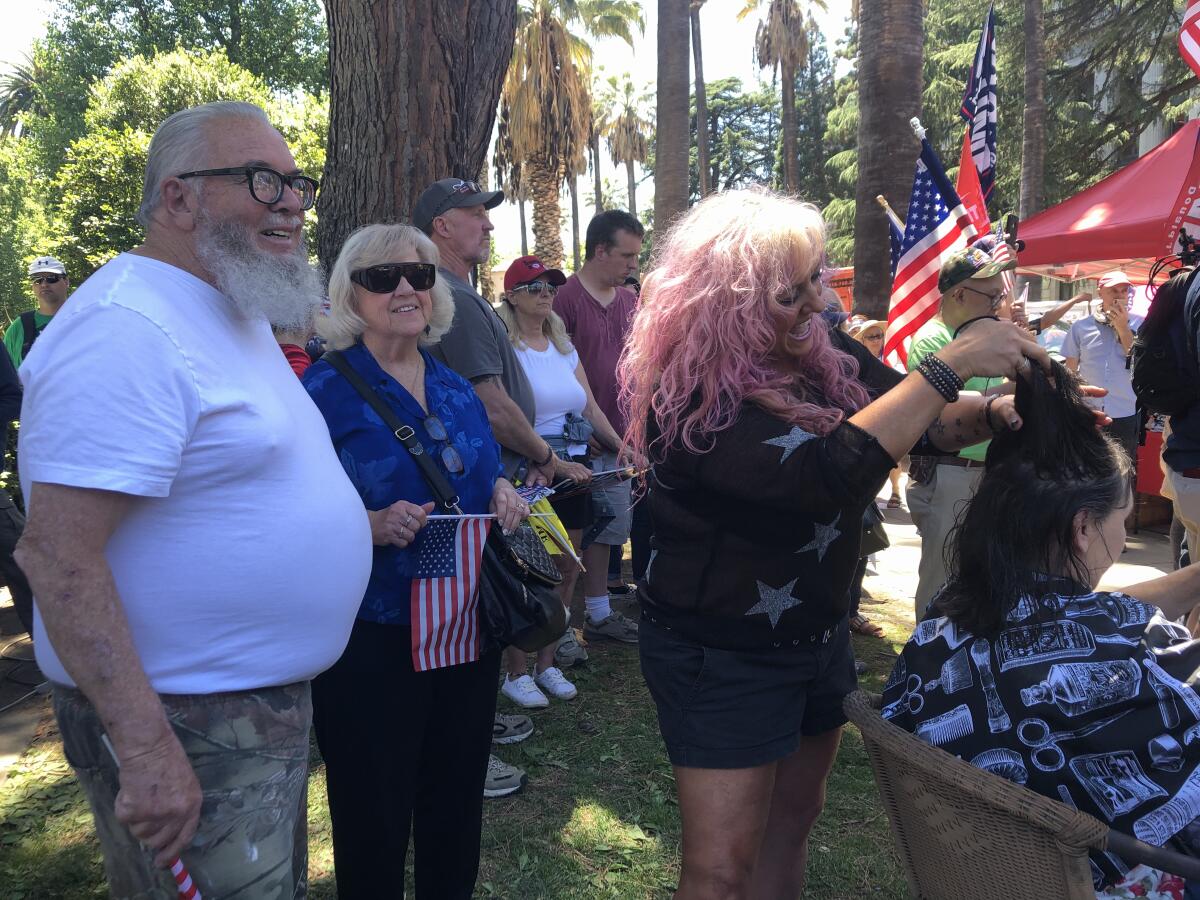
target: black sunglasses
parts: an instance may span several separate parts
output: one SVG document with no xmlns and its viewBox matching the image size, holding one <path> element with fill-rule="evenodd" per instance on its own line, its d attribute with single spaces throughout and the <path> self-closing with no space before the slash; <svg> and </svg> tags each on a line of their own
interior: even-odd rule
<svg viewBox="0 0 1200 900">
<path fill-rule="evenodd" d="M 372 293 L 382 294 L 393 292 L 403 278 L 416 291 L 426 291 L 432 288 L 436 281 L 436 268 L 435 264 L 406 262 L 376 265 L 353 272 L 349 279 Z"/>
<path fill-rule="evenodd" d="M 61 280 L 65 279 L 66 276 L 55 274 L 48 274 L 50 275 L 36 276 L 30 279 L 31 283 L 35 285 L 48 284 L 56 284 Z"/>
<path fill-rule="evenodd" d="M 266 166 L 245 166 L 192 171 L 176 175 L 180 179 L 226 175 L 240 175 L 244 177 L 253 198 L 257 201 L 266 205 L 274 205 L 282 198 L 285 187 L 291 188 L 299 198 L 301 210 L 309 210 L 314 206 L 317 192 L 320 186 L 318 181 L 310 177 L 298 174 L 286 175 Z"/>
<path fill-rule="evenodd" d="M 430 415 L 423 422 L 426 431 L 434 441 L 445 444 L 440 454 L 443 464 L 450 474 L 461 474 L 465 468 L 462 458 L 454 446 L 449 443 L 449 436 L 444 425 L 436 415 Z"/>
</svg>

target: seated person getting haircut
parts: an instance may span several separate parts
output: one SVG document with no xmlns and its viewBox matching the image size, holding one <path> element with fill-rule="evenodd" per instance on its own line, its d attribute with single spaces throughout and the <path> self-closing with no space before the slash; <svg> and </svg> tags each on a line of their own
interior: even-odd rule
<svg viewBox="0 0 1200 900">
<path fill-rule="evenodd" d="M 1073 376 L 1056 363 L 1052 382 L 1036 368 L 1017 381 L 1016 408 L 1024 427 L 996 435 L 988 451 L 984 477 L 950 540 L 949 578 L 900 655 L 883 694 L 883 717 L 966 761 L 1070 805 L 1148 843 L 1200 854 L 1200 741 L 1200 699 L 1192 685 L 1200 668 L 1200 645 L 1174 620 L 1193 605 L 1200 582 L 1200 567 L 1193 566 L 1116 592 L 1097 590 L 1097 584 L 1121 553 L 1125 536 L 1124 520 L 1132 504 L 1128 458 L 1114 438 L 1101 431 Z M 1091 855 L 1098 896 L 1164 896 L 1161 874 L 1130 868 L 1111 852 Z M 1159 886 L 1159 893 L 1110 893 L 1144 876 Z"/>
</svg>

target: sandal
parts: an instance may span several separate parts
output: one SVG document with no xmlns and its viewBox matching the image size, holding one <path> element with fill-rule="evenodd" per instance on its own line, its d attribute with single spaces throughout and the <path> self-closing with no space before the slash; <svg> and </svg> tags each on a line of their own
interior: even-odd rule
<svg viewBox="0 0 1200 900">
<path fill-rule="evenodd" d="M 872 622 L 862 614 L 857 614 L 849 618 L 849 628 L 856 633 L 873 637 L 883 637 L 883 631 L 880 626 Z"/>
<path fill-rule="evenodd" d="M 887 502 L 886 506 L 890 509 L 899 509 L 902 505 L 901 496 L 897 493 L 893 493 Z"/>
</svg>

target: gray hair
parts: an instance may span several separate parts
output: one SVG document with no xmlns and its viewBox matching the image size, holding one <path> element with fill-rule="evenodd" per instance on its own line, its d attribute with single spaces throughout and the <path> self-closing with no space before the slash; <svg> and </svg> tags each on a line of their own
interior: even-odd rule
<svg viewBox="0 0 1200 900">
<path fill-rule="evenodd" d="M 330 310 L 328 316 L 317 316 L 316 332 L 326 340 L 331 349 L 340 350 L 352 346 L 361 336 L 367 325 L 358 313 L 355 292 L 350 276 L 354 271 L 394 261 L 397 254 L 414 251 L 419 261 L 438 265 L 440 260 L 438 249 L 431 239 L 414 226 L 399 224 L 375 224 L 359 227 L 347 238 L 331 272 L 328 287 Z M 422 345 L 434 345 L 451 327 L 455 310 L 454 302 L 448 285 L 440 275 L 429 293 L 433 303 L 427 331 L 419 340 Z"/>
<path fill-rule="evenodd" d="M 150 142 L 144 178 L 142 201 L 136 214 L 137 221 L 145 227 L 149 227 L 152 214 L 162 201 L 162 182 L 180 173 L 203 166 L 209 141 L 208 126 L 215 121 L 233 119 L 253 119 L 272 126 L 266 114 L 258 105 L 241 101 L 220 101 L 202 104 L 175 112 L 161 123 Z"/>
</svg>

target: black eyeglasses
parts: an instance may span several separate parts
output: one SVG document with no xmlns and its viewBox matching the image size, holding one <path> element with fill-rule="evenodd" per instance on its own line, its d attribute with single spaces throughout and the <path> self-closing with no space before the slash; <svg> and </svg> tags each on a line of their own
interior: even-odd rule
<svg viewBox="0 0 1200 900">
<path fill-rule="evenodd" d="M 60 280 L 64 280 L 66 276 L 57 274 L 48 274 L 50 275 L 36 276 L 30 279 L 32 285 L 51 284 L 49 285 L 57 284 Z"/>
<path fill-rule="evenodd" d="M 999 307 L 1007 297 L 1009 293 L 1008 289 L 1002 289 L 996 293 L 990 294 L 968 286 L 963 284 L 964 289 L 973 292 L 990 300 L 993 309 Z"/>
<path fill-rule="evenodd" d="M 441 461 L 450 474 L 461 474 L 465 468 L 462 458 L 453 445 L 449 443 L 449 436 L 444 425 L 436 415 L 430 415 L 423 422 L 425 430 L 434 441 L 445 444 L 440 453 Z"/>
<path fill-rule="evenodd" d="M 431 289 L 436 281 L 436 265 L 427 263 L 404 262 L 398 263 L 382 264 L 355 271 L 350 276 L 351 281 L 362 286 L 371 293 L 382 294 L 393 292 L 403 278 L 416 291 L 425 291 Z"/>
<path fill-rule="evenodd" d="M 515 286 L 513 291 L 523 290 L 532 295 L 539 295 L 545 292 L 551 296 L 556 295 L 558 289 L 556 286 L 544 281 L 536 281 Z"/>
<path fill-rule="evenodd" d="M 180 179 L 226 175 L 240 175 L 244 177 L 253 198 L 257 201 L 266 205 L 274 205 L 282 198 L 285 187 L 290 188 L 299 197 L 301 210 L 308 210 L 312 208 L 320 185 L 317 180 L 303 175 L 286 175 L 268 167 L 258 166 L 244 166 L 193 171 L 176 175 Z"/>
</svg>

